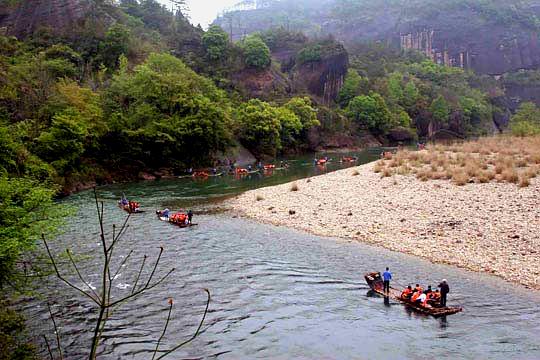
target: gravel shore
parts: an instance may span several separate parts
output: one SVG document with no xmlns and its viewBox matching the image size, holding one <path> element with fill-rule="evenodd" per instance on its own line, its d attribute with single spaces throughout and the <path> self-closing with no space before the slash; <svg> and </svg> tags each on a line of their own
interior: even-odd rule
<svg viewBox="0 0 540 360">
<path fill-rule="evenodd" d="M 472 184 L 457 186 L 445 180 L 439 180 L 422 182 L 413 176 L 396 176 L 388 178 L 382 178 L 372 170 L 375 164 L 371 163 L 325 175 L 297 181 L 298 191 L 291 191 L 292 183 L 250 191 L 228 201 L 227 205 L 243 216 L 274 225 L 290 227 L 318 235 L 355 240 L 422 257 L 434 262 L 454 265 L 476 271 L 486 272 L 540 291 L 540 182 L 538 178 L 531 181 L 531 186 L 520 189 L 515 184 L 501 183 Z"/>
</svg>

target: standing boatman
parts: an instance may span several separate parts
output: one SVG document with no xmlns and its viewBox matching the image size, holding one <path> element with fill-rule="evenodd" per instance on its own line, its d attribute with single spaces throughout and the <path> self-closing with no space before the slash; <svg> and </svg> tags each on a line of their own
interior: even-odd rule
<svg viewBox="0 0 540 360">
<path fill-rule="evenodd" d="M 390 280 L 392 279 L 392 275 L 387 266 L 386 268 L 386 270 L 383 274 L 383 292 L 389 292 L 390 290 Z"/>
<path fill-rule="evenodd" d="M 450 289 L 446 279 L 443 279 L 441 283 L 437 286 L 441 289 L 440 291 L 441 297 L 440 302 L 443 307 L 446 307 L 447 295 L 450 291 Z"/>
<path fill-rule="evenodd" d="M 187 214 L 188 222 L 191 226 L 192 222 L 193 216 L 193 211 L 191 210 L 189 210 Z"/>
</svg>

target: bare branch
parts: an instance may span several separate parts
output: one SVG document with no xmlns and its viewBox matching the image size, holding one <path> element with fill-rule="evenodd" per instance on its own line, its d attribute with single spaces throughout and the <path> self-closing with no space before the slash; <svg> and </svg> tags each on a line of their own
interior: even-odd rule
<svg viewBox="0 0 540 360">
<path fill-rule="evenodd" d="M 136 290 L 136 288 L 138 284 L 140 277 L 144 268 L 147 257 L 147 255 L 144 255 L 143 260 L 141 264 L 141 266 L 136 278 L 134 285 L 133 284 L 132 295 Z"/>
<path fill-rule="evenodd" d="M 45 341 L 46 346 L 48 351 L 49 357 L 52 360 L 54 360 L 54 356 L 53 356 L 51 348 L 47 338 L 44 334 L 43 337 Z"/>
<path fill-rule="evenodd" d="M 131 214 L 128 214 L 118 233 L 118 234 L 115 235 L 114 230 L 115 230 L 115 226 L 113 224 L 113 241 L 107 250 L 108 251 L 110 251 L 115 245 L 119 240 L 125 232 L 129 226 L 128 227 L 128 222 L 131 216 Z"/>
<path fill-rule="evenodd" d="M 52 264 L 56 274 L 58 278 L 70 287 L 76 290 L 87 297 L 99 306 L 101 305 L 99 301 L 99 300 L 94 299 L 92 295 L 86 292 L 77 286 L 73 284 L 68 280 L 60 273 L 56 263 L 52 254 L 50 250 L 47 242 L 44 235 L 42 233 L 42 239 L 45 245 L 47 252 Z"/>
<path fill-rule="evenodd" d="M 81 281 L 90 289 L 92 293 L 95 297 L 95 299 L 99 299 L 99 297 L 98 295 L 86 280 L 84 279 L 77 266 L 76 263 L 73 258 L 70 250 L 66 248 L 66 252 L 73 266 Z"/>
<path fill-rule="evenodd" d="M 208 312 L 209 306 L 211 300 L 211 296 L 210 293 L 208 289 L 204 289 L 204 290 L 207 294 L 208 297 L 205 310 L 203 316 L 199 325 L 196 331 L 192 337 L 191 338 L 169 350 L 159 357 L 156 359 L 158 360 L 162 359 L 177 350 L 191 342 L 198 336 L 202 327 Z"/>
<path fill-rule="evenodd" d="M 54 316 L 52 312 L 50 304 L 47 301 L 48 310 L 52 321 L 54 326 L 54 331 L 56 335 L 57 346 L 60 357 L 61 360 L 63 359 L 62 347 L 61 344 L 59 332 L 58 330 Z"/>
<path fill-rule="evenodd" d="M 133 250 L 132 249 L 120 264 L 118 268 L 113 277 L 113 281 L 114 280 L 121 270 L 122 268 L 127 262 L 133 253 L 135 251 Z"/>
<path fill-rule="evenodd" d="M 168 328 L 169 322 L 170 322 L 171 314 L 173 306 L 173 300 L 171 299 L 169 299 L 169 309 L 167 319 L 165 325 L 165 326 L 161 335 L 157 342 L 156 347 L 153 354 L 152 360 L 154 360 L 156 356 L 159 349 L 159 346 L 162 340 L 165 335 Z"/>
<path fill-rule="evenodd" d="M 171 275 L 175 270 L 173 267 L 165 276 L 164 276 L 158 281 L 152 285 L 146 285 L 142 288 L 134 293 L 131 294 L 122 299 L 116 301 L 106 306 L 107 307 L 113 307 L 119 304 L 137 296 L 143 293 L 144 292 L 152 289 L 159 285 Z"/>
</svg>

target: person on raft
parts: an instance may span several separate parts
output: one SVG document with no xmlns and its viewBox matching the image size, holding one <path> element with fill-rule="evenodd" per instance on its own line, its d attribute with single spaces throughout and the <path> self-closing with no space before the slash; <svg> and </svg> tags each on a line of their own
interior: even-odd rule
<svg viewBox="0 0 540 360">
<path fill-rule="evenodd" d="M 383 292 L 389 292 L 390 290 L 390 280 L 392 279 L 392 275 L 387 266 L 386 268 L 386 270 L 383 274 Z"/>
<path fill-rule="evenodd" d="M 168 219 L 170 215 L 170 210 L 167 208 L 159 212 L 160 217 L 166 218 Z"/>
<path fill-rule="evenodd" d="M 187 214 L 188 224 L 192 225 L 190 224 L 192 224 L 193 215 L 194 215 L 192 210 L 189 210 Z"/>
<path fill-rule="evenodd" d="M 413 293 L 413 291 L 411 285 L 407 285 L 409 286 L 402 292 L 401 297 L 401 298 L 405 300 L 409 300 L 411 297 Z"/>
<path fill-rule="evenodd" d="M 445 307 L 446 305 L 447 299 L 447 295 L 450 291 L 450 289 L 446 279 L 443 279 L 441 283 L 438 286 L 439 289 L 440 287 L 441 300 L 440 298 L 441 305 Z"/>
</svg>

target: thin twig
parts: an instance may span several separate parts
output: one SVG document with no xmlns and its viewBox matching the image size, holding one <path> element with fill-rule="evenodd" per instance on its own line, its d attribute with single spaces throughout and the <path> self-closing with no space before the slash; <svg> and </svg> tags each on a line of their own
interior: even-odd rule
<svg viewBox="0 0 540 360">
<path fill-rule="evenodd" d="M 139 280 L 143 270 L 144 270 L 145 263 L 147 258 L 147 255 L 144 255 L 143 260 L 141 264 L 141 266 L 138 273 L 132 290 L 132 295 L 136 290 L 136 288 L 138 284 Z"/>
<path fill-rule="evenodd" d="M 142 288 L 136 292 L 129 295 L 122 299 L 116 301 L 106 306 L 109 307 L 113 307 L 128 300 L 137 296 L 145 292 L 154 288 L 159 285 L 171 275 L 171 274 L 177 269 L 173 268 L 164 276 L 158 281 L 151 285 L 150 286 L 146 285 Z"/>
<path fill-rule="evenodd" d="M 89 294 L 80 288 L 73 284 L 68 280 L 61 275 L 58 268 L 44 235 L 42 235 L 42 239 L 45 245 L 47 252 L 52 264 L 56 274 L 58 278 L 70 287 L 76 290 L 84 295 L 90 299 L 99 306 L 100 305 L 99 301 L 93 298 L 91 294 Z"/>
<path fill-rule="evenodd" d="M 84 279 L 77 266 L 76 263 L 73 258 L 70 250 L 66 248 L 66 252 L 76 272 L 80 279 L 92 292 L 96 299 L 99 299 L 99 296 L 86 280 Z"/>
<path fill-rule="evenodd" d="M 204 289 L 204 290 L 207 294 L 208 297 L 206 307 L 203 316 L 199 325 L 199 326 L 194 334 L 191 338 L 169 350 L 159 357 L 156 359 L 158 360 L 162 359 L 170 354 L 175 351 L 186 345 L 195 339 L 199 334 L 204 322 L 208 312 L 210 301 L 211 301 L 211 297 L 210 293 L 208 289 Z"/>
<path fill-rule="evenodd" d="M 122 268 L 127 262 L 133 253 L 135 251 L 133 250 L 132 249 L 120 264 L 118 268 L 113 277 L 113 281 L 115 279 L 121 270 Z"/>
<path fill-rule="evenodd" d="M 51 319 L 53 323 L 54 329 L 56 336 L 57 346 L 60 357 L 61 360 L 63 359 L 63 356 L 61 344 L 59 332 L 58 330 L 54 316 L 52 312 L 50 304 L 47 302 L 48 309 Z"/>
<path fill-rule="evenodd" d="M 49 356 L 51 360 L 54 360 L 54 356 L 53 356 L 51 348 L 47 338 L 44 334 L 43 336 L 48 352 Z"/>
<path fill-rule="evenodd" d="M 169 322 L 170 322 L 171 314 L 173 306 L 173 300 L 171 299 L 169 299 L 169 309 L 167 319 L 165 325 L 165 326 L 161 335 L 157 342 L 156 347 L 153 354 L 152 360 L 154 360 L 157 353 L 159 349 L 159 346 L 162 340 L 165 335 L 168 328 Z"/>
</svg>

